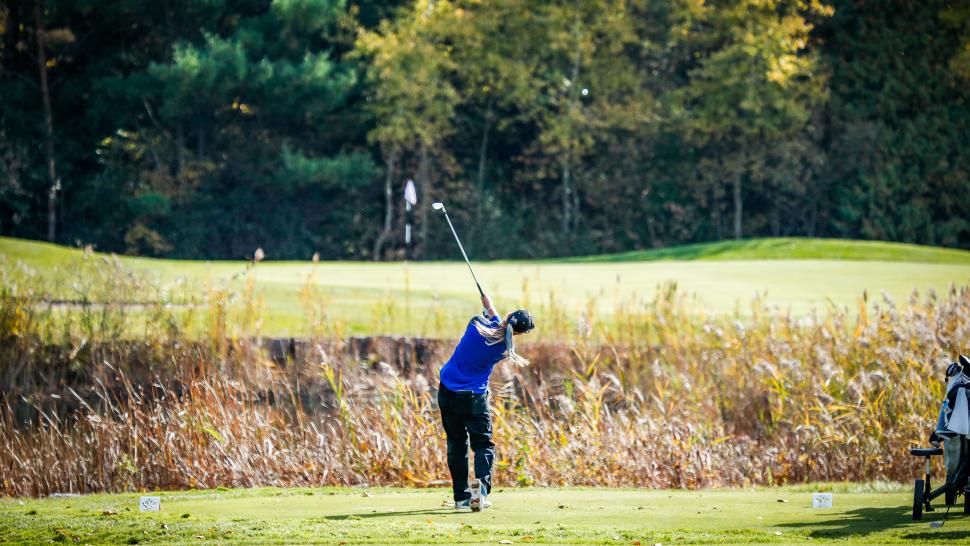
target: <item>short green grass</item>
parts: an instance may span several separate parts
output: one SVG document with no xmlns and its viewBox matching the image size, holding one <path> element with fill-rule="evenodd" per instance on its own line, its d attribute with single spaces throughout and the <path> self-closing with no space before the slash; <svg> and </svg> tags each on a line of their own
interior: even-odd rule
<svg viewBox="0 0 970 546">
<path fill-rule="evenodd" d="M 474 264 L 480 280 L 502 310 L 520 306 L 537 307 L 555 305 L 573 318 L 590 307 L 602 316 L 611 314 L 618 302 L 652 299 L 658 285 L 672 281 L 697 300 L 697 308 L 716 313 L 747 312 L 747 303 L 757 294 L 772 304 L 801 315 L 831 305 L 853 309 L 865 290 L 877 302 L 883 292 L 898 302 L 907 299 L 914 289 L 944 291 L 952 284 L 963 285 L 970 281 L 970 252 L 890 243 L 804 239 L 768 239 L 689 246 L 650 252 L 566 260 L 491 262 Z M 396 333 L 418 335 L 440 335 L 442 322 L 452 328 L 478 309 L 477 294 L 463 262 L 380 263 L 360 262 L 267 262 L 256 265 L 254 276 L 265 305 L 263 332 L 272 335 L 298 335 L 306 330 L 300 292 L 313 271 L 318 299 L 328 308 L 331 318 L 344 324 L 346 333 Z M 159 260 L 123 257 L 124 264 L 157 277 L 162 284 L 186 281 L 201 294 L 207 285 L 241 287 L 247 271 L 247 262 Z M 80 250 L 0 237 L 0 252 L 9 262 L 18 260 L 42 271 L 71 267 L 83 256 Z"/>
<path fill-rule="evenodd" d="M 965 543 L 970 537 L 970 519 L 959 507 L 952 511 L 943 528 L 930 528 L 928 523 L 942 519 L 943 510 L 927 514 L 920 523 L 910 520 L 911 491 L 907 486 L 822 485 L 778 488 L 700 490 L 566 489 L 497 489 L 493 495 L 494 507 L 481 513 L 457 512 L 442 507 L 450 492 L 444 489 L 272 489 L 163 492 L 160 513 L 139 513 L 136 494 L 98 495 L 33 500 L 0 499 L 0 544 L 82 543 L 235 544 L 305 543 L 326 544 L 401 543 L 471 544 L 534 543 L 613 544 L 757 543 L 786 544 L 878 544 Z M 834 491 L 832 509 L 811 509 L 811 492 L 819 490 Z"/>
<path fill-rule="evenodd" d="M 628 252 L 609 255 L 568 258 L 570 262 L 685 260 L 809 259 L 966 264 L 970 264 L 970 251 L 892 242 L 787 237 L 740 240 L 734 240 L 686 245 L 662 249 Z"/>
</svg>

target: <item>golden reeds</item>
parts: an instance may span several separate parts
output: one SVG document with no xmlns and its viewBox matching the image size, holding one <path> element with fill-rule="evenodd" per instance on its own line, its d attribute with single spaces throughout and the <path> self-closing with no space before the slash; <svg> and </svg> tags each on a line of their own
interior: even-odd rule
<svg viewBox="0 0 970 546">
<path fill-rule="evenodd" d="M 76 279 L 73 300 L 109 303 L 111 294 L 125 294 L 118 304 L 57 309 L 50 289 L 28 270 L 8 264 L 0 268 L 0 375 L 4 388 L 0 420 L 0 494 L 45 495 L 54 492 L 126 491 L 225 486 L 362 484 L 429 485 L 448 479 L 443 438 L 433 396 L 437 370 L 453 342 L 348 343 L 338 327 L 308 324 L 312 336 L 285 358 L 271 360 L 258 337 L 260 303 L 249 283 L 240 298 L 221 286 L 208 289 L 205 301 L 159 294 L 151 285 L 110 264 L 99 264 L 101 282 Z M 551 299 L 543 310 L 555 332 L 521 350 L 533 363 L 527 368 L 504 366 L 493 375 L 496 483 L 503 485 L 580 485 L 677 487 L 910 478 L 918 463 L 905 451 L 929 433 L 941 395 L 943 362 L 970 348 L 970 287 L 954 287 L 944 295 L 915 295 L 906 303 L 860 301 L 859 310 L 825 309 L 805 318 L 772 308 L 755 298 L 748 313 L 736 316 L 706 316 L 695 311 L 691 302 L 670 283 L 649 299 L 618 301 L 612 317 L 596 317 L 595 301 L 586 306 L 581 320 L 572 318 Z M 308 320 L 338 324 L 308 285 L 303 294 Z M 383 321 L 400 319 L 382 302 Z M 124 328 L 134 321 L 144 326 L 136 337 Z M 205 337 L 188 336 L 202 325 Z"/>
</svg>

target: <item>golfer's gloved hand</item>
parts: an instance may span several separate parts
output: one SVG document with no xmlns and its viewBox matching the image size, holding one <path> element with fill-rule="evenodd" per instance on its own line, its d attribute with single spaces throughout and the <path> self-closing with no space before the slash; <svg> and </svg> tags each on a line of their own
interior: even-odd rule
<svg viewBox="0 0 970 546">
<path fill-rule="evenodd" d="M 929 439 L 930 444 L 935 448 L 941 447 L 940 446 L 941 438 L 935 431 L 930 434 Z"/>
</svg>

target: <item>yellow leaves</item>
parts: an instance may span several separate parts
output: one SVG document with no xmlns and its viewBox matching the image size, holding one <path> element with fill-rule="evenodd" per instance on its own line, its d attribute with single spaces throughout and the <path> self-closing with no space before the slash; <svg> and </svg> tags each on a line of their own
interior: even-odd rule
<svg viewBox="0 0 970 546">
<path fill-rule="evenodd" d="M 66 28 L 56 28 L 54 29 L 47 29 L 45 32 L 45 41 L 49 44 L 70 44 L 75 42 L 76 40 L 75 36 L 71 30 Z"/>
<path fill-rule="evenodd" d="M 411 470 L 404 470 L 401 476 L 403 481 L 408 484 L 412 486 L 419 485 L 426 483 L 426 481 L 418 478 L 414 474 Z"/>
<path fill-rule="evenodd" d="M 253 107 L 247 104 L 240 102 L 237 98 L 231 103 L 231 108 L 238 111 L 244 115 L 252 115 L 256 112 Z"/>
<path fill-rule="evenodd" d="M 790 77 L 796 74 L 798 68 L 797 59 L 792 55 L 785 55 L 773 59 L 770 67 L 766 75 L 767 80 L 780 85 L 784 85 Z"/>
<path fill-rule="evenodd" d="M 830 17 L 835 14 L 835 7 L 820 0 L 802 0 L 803 7 L 816 14 L 825 17 Z"/>
<path fill-rule="evenodd" d="M 392 22 L 384 21 L 377 31 L 360 30 L 356 44 L 357 54 L 372 57 L 368 69 L 368 78 L 374 83 L 370 98 L 371 110 L 382 122 L 369 135 L 370 140 L 391 145 L 412 145 L 417 142 L 431 144 L 447 133 L 454 106 L 458 99 L 456 90 L 447 75 L 456 68 L 451 58 L 451 47 L 444 38 L 455 22 L 450 22 L 452 7 L 445 1 L 432 5 L 426 2 L 419 2 Z"/>
<path fill-rule="evenodd" d="M 212 438 L 218 443 L 224 443 L 225 439 L 223 435 L 213 428 L 209 426 L 205 426 L 201 428 L 206 434 Z"/>
<path fill-rule="evenodd" d="M 4 336 L 18 337 L 24 335 L 28 332 L 31 315 L 27 306 L 29 303 L 23 299 L 11 299 L 8 302 L 12 309 L 0 316 L 0 336 Z"/>
</svg>

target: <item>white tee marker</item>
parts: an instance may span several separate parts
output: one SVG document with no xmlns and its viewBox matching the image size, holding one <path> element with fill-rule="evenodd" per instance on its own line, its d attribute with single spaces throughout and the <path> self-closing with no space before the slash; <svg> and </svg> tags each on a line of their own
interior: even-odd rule
<svg viewBox="0 0 970 546">
<path fill-rule="evenodd" d="M 160 511 L 160 496 L 142 496 L 139 503 L 140 511 L 143 512 L 156 512 Z"/>
<path fill-rule="evenodd" d="M 812 508 L 832 508 L 832 493 L 814 493 L 812 500 Z"/>
</svg>

